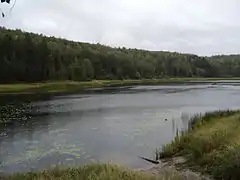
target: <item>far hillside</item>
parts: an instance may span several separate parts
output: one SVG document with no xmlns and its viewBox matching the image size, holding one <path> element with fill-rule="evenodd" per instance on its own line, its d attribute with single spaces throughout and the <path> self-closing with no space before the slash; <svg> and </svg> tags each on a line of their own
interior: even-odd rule
<svg viewBox="0 0 240 180">
<path fill-rule="evenodd" d="M 20 30 L 9 30 L 4 28 L 0 28 L 0 70 L 1 74 L 0 79 L 0 83 L 33 82 L 59 80 L 66 80 L 85 81 L 95 79 L 107 79 L 111 80 L 132 79 L 144 79 L 172 77 L 227 77 L 240 76 L 240 55 L 202 57 L 191 54 L 184 54 L 173 52 L 154 52 L 143 50 L 120 48 L 113 48 L 97 44 L 80 43 L 53 37 L 46 37 L 42 35 L 24 32 Z"/>
</svg>

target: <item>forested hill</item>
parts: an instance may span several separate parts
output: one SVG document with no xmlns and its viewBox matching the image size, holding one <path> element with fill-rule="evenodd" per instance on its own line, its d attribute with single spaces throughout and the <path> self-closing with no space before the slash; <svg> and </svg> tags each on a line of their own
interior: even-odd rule
<svg viewBox="0 0 240 180">
<path fill-rule="evenodd" d="M 240 76 L 240 56 L 225 56 L 201 57 L 190 54 L 184 54 L 168 52 L 154 52 L 142 50 L 119 48 L 113 48 L 97 44 L 80 43 L 52 37 L 47 37 L 31 33 L 23 32 L 19 30 L 8 30 L 4 28 L 0 28 L 0 83 L 9 83 L 22 81 L 27 82 L 33 82 L 49 80 L 82 80 L 80 81 L 95 79 L 130 79 L 151 78 L 174 77 L 195 77 L 193 76 L 204 77 L 233 76 Z"/>
</svg>

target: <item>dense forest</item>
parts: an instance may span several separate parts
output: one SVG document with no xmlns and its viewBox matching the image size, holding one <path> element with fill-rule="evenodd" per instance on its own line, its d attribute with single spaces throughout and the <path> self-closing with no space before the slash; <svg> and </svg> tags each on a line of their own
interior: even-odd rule
<svg viewBox="0 0 240 180">
<path fill-rule="evenodd" d="M 97 44 L 80 43 L 53 37 L 48 37 L 31 33 L 24 32 L 20 30 L 9 30 L 4 28 L 0 28 L 0 83 L 27 82 L 34 82 L 50 80 L 72 80 L 83 81 L 95 79 L 129 79 L 152 78 L 177 77 L 208 77 L 231 76 L 240 76 L 240 55 L 234 55 L 224 56 L 202 57 L 191 54 L 182 54 L 174 52 L 150 51 L 133 49 L 119 48 L 113 48 Z"/>
</svg>

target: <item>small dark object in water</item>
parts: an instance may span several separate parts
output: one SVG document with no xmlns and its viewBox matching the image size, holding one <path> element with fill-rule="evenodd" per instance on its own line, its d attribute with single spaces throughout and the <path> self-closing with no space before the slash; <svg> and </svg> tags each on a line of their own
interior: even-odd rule
<svg viewBox="0 0 240 180">
<path fill-rule="evenodd" d="M 167 119 L 164 120 L 167 121 Z"/>
<path fill-rule="evenodd" d="M 147 158 L 142 157 L 138 157 L 140 158 L 147 161 L 152 163 L 155 164 L 159 164 L 159 161 L 152 160 Z"/>
</svg>

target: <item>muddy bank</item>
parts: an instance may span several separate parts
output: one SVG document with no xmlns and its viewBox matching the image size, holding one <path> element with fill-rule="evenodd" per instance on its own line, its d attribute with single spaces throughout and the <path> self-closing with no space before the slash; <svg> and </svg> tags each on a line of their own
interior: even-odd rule
<svg viewBox="0 0 240 180">
<path fill-rule="evenodd" d="M 183 157 L 174 157 L 176 158 L 161 160 L 158 165 L 151 165 L 148 167 L 144 169 L 138 169 L 138 171 L 146 173 L 149 173 L 155 176 L 169 177 L 173 176 L 176 177 L 176 174 L 180 179 L 187 180 L 212 180 L 212 178 L 202 174 L 193 171 L 185 167 L 186 159 Z"/>
</svg>

